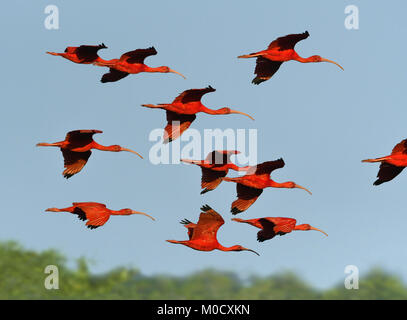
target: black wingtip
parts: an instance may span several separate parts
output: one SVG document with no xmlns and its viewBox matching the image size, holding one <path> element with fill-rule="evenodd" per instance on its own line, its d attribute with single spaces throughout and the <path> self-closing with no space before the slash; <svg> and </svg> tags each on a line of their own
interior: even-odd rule
<svg viewBox="0 0 407 320">
<path fill-rule="evenodd" d="M 252 82 L 253 84 L 258 85 L 263 82 L 267 80 L 265 80 L 257 77 L 253 79 Z"/>
<path fill-rule="evenodd" d="M 187 219 L 184 219 L 180 221 L 181 224 L 186 225 L 192 223 L 192 222 Z"/>
<path fill-rule="evenodd" d="M 210 191 L 213 191 L 211 190 L 206 188 L 206 189 L 203 190 L 199 193 L 202 195 Z"/>
<path fill-rule="evenodd" d="M 206 211 L 212 210 L 212 209 L 209 205 L 205 204 L 207 205 L 203 205 L 201 208 L 201 211 L 207 212 Z"/>
<path fill-rule="evenodd" d="M 211 90 L 213 92 L 217 90 L 210 85 L 209 84 L 207 88 Z"/>
<path fill-rule="evenodd" d="M 376 186 L 383 184 L 381 183 L 384 183 L 384 181 L 382 181 L 378 179 L 379 180 L 377 180 L 372 184 Z"/>
<path fill-rule="evenodd" d="M 103 43 L 99 45 L 99 49 L 109 48 Z"/>
<path fill-rule="evenodd" d="M 234 215 L 238 214 L 244 211 L 237 209 L 239 208 L 234 207 L 231 209 L 231 213 Z"/>
</svg>

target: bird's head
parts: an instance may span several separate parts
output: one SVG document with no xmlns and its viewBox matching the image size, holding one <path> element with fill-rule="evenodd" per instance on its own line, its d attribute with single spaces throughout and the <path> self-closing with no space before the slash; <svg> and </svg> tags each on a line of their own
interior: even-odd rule
<svg viewBox="0 0 407 320">
<path fill-rule="evenodd" d="M 254 253 L 259 256 L 260 256 L 256 251 L 246 248 L 240 245 L 235 245 L 231 247 L 230 246 L 229 251 L 249 251 Z"/>
<path fill-rule="evenodd" d="M 306 188 L 295 183 L 295 182 L 290 181 L 285 183 L 285 187 L 290 188 L 298 188 L 304 190 L 310 194 L 311 195 L 312 195 L 311 191 L 310 191 Z"/>
<path fill-rule="evenodd" d="M 344 69 L 341 65 L 334 61 L 327 59 L 324 58 L 318 55 L 315 55 L 308 58 L 311 62 L 328 62 L 336 65 L 342 69 L 343 71 Z"/>
<path fill-rule="evenodd" d="M 322 233 L 327 236 L 329 235 L 322 230 L 311 226 L 312 225 L 306 224 L 300 224 L 302 225 L 297 225 L 295 228 L 295 230 L 299 230 L 306 231 L 313 230 L 318 231 Z"/>
<path fill-rule="evenodd" d="M 251 116 L 245 113 L 235 110 L 232 109 L 227 107 L 225 107 L 217 110 L 216 111 L 217 114 L 240 114 L 248 117 L 253 120 L 255 119 Z"/>
<path fill-rule="evenodd" d="M 116 152 L 125 151 L 133 153 L 137 155 L 141 158 L 143 159 L 143 158 L 140 154 L 133 150 L 126 148 L 122 147 L 119 145 L 113 145 L 108 148 L 111 148 L 111 151 Z"/>
<path fill-rule="evenodd" d="M 181 76 L 185 79 L 187 78 L 182 74 L 172 69 L 167 66 L 160 66 L 162 67 L 158 67 L 158 71 L 164 73 L 173 73 L 177 74 Z"/>
<path fill-rule="evenodd" d="M 119 210 L 121 216 L 122 215 L 127 215 L 140 214 L 148 217 L 153 220 L 155 220 L 154 218 L 147 214 L 143 212 L 136 211 L 129 208 L 127 208 Z"/>
</svg>

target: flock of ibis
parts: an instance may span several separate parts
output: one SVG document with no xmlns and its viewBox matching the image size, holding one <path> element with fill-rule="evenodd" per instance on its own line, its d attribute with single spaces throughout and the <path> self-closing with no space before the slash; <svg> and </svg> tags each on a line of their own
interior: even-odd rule
<svg viewBox="0 0 407 320">
<path fill-rule="evenodd" d="M 231 156 L 238 154 L 239 150 L 216 150 L 209 153 L 204 160 L 181 159 L 182 162 L 200 166 L 202 174 L 201 182 L 202 194 L 215 190 L 223 181 L 236 183 L 237 198 L 231 205 L 231 214 L 236 215 L 249 209 L 266 188 L 299 188 L 311 194 L 308 189 L 292 181 L 279 183 L 271 179 L 270 175 L 274 170 L 283 168 L 285 164 L 283 159 L 269 161 L 253 166 L 240 167 L 231 162 Z M 49 54 L 62 57 L 78 64 L 91 64 L 110 69 L 101 78 L 102 83 L 119 81 L 130 74 L 137 74 L 143 72 L 174 73 L 186 78 L 182 74 L 166 66 L 150 67 L 143 63 L 146 57 L 158 54 L 154 47 L 126 52 L 118 59 L 105 60 L 99 57 L 98 50 L 108 48 L 103 44 L 95 46 L 85 44 L 78 47 L 67 47 L 63 53 L 47 52 Z M 254 119 L 246 113 L 225 107 L 218 109 L 210 109 L 201 103 L 202 96 L 216 90 L 209 86 L 205 88 L 185 90 L 170 103 L 162 104 L 142 104 L 143 107 L 166 110 L 166 123 L 162 143 L 168 143 L 180 137 L 190 126 L 195 119 L 197 113 L 202 112 L 212 115 L 239 114 Z M 316 55 L 306 58 L 300 57 L 294 49 L 295 45 L 309 36 L 308 32 L 293 34 L 280 37 L 270 43 L 267 49 L 253 53 L 238 56 L 238 58 L 256 58 L 255 77 L 251 82 L 257 85 L 270 79 L 278 70 L 283 62 L 293 60 L 303 63 L 329 62 L 344 70 L 337 62 Z M 115 152 L 125 151 L 133 153 L 142 158 L 136 151 L 117 145 L 103 146 L 93 140 L 93 134 L 102 133 L 102 130 L 75 130 L 67 133 L 65 140 L 53 143 L 38 143 L 37 146 L 51 146 L 60 148 L 64 161 L 63 176 L 68 179 L 83 169 L 92 153 L 92 149 Z M 216 249 L 223 251 L 250 251 L 258 255 L 256 251 L 237 245 L 225 248 L 217 241 L 217 232 L 224 223 L 222 216 L 209 206 L 203 205 L 198 222 L 194 223 L 185 218 L 181 223 L 188 229 L 188 240 L 166 240 L 171 243 L 181 244 L 200 251 L 211 251 Z M 140 214 L 156 220 L 148 214 L 130 209 L 110 210 L 104 204 L 93 202 L 74 202 L 69 208 L 50 208 L 45 211 L 54 212 L 69 212 L 86 222 L 87 228 L 94 229 L 104 225 L 111 215 L 125 215 Z M 297 221 L 293 218 L 275 217 L 264 217 L 248 220 L 233 218 L 232 221 L 249 224 L 259 229 L 257 240 L 261 242 L 298 230 L 315 230 L 327 235 L 324 231 L 306 224 L 297 225 Z M 374 185 L 379 185 L 396 177 L 407 165 L 407 139 L 396 145 L 390 155 L 373 159 L 362 160 L 365 162 L 380 162 L 380 168 Z M 235 177 L 227 177 L 229 170 L 244 171 L 246 175 Z"/>
</svg>

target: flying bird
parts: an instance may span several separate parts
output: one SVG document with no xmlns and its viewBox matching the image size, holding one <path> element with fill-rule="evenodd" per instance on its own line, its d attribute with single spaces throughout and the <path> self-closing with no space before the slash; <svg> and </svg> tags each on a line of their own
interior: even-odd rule
<svg viewBox="0 0 407 320">
<path fill-rule="evenodd" d="M 277 169 L 284 167 L 285 162 L 281 158 L 277 160 L 265 162 L 252 167 L 247 172 L 247 174 L 241 177 L 232 178 L 224 177 L 223 180 L 237 183 L 236 190 L 237 188 L 237 195 L 238 199 L 233 202 L 231 208 L 232 214 L 237 214 L 246 210 L 253 204 L 262 193 L 264 189 L 268 187 L 279 188 L 299 188 L 304 190 L 311 194 L 312 194 L 309 190 L 291 181 L 282 183 L 275 182 L 270 177 L 271 172 Z"/>
<path fill-rule="evenodd" d="M 80 220 L 85 221 L 87 220 L 86 225 L 89 229 L 94 229 L 104 225 L 107 222 L 111 215 L 125 215 L 140 214 L 148 217 L 153 220 L 156 220 L 148 214 L 130 209 L 113 210 L 106 208 L 105 204 L 94 202 L 74 202 L 71 207 L 63 208 L 60 209 L 56 208 L 49 208 L 44 211 L 51 212 L 69 212 L 77 215 Z"/>
<path fill-rule="evenodd" d="M 202 251 L 211 251 L 216 249 L 222 251 L 250 251 L 258 255 L 260 255 L 253 250 L 245 248 L 239 245 L 235 245 L 230 247 L 225 247 L 220 244 L 217 239 L 217 234 L 218 230 L 224 223 L 224 221 L 220 214 L 207 205 L 205 205 L 200 209 L 204 212 L 201 212 L 198 223 L 196 224 L 186 219 L 180 222 L 188 229 L 189 240 L 183 241 L 171 240 L 167 240 L 168 242 L 187 246 L 195 250 Z"/>
<path fill-rule="evenodd" d="M 362 160 L 362 162 L 381 162 L 379 171 L 377 175 L 377 180 L 372 184 L 379 185 L 385 182 L 391 181 L 393 179 L 402 172 L 405 167 L 407 167 L 407 138 L 396 145 L 393 149 L 390 155 L 374 159 L 370 159 Z"/>
<path fill-rule="evenodd" d="M 86 164 L 91 154 L 91 149 L 96 149 L 104 151 L 110 151 L 114 152 L 127 151 L 137 154 L 141 159 L 142 157 L 140 154 L 130 149 L 124 148 L 118 145 L 104 146 L 99 144 L 93 140 L 93 135 L 104 131 L 96 130 L 76 130 L 68 132 L 64 141 L 53 143 L 38 143 L 37 146 L 50 146 L 59 147 L 64 157 L 64 165 L 65 169 L 63 172 L 64 177 L 68 179 L 77 173 L 81 171 Z"/>
<path fill-rule="evenodd" d="M 82 45 L 78 47 L 67 47 L 64 53 L 46 52 L 47 53 L 56 56 L 60 56 L 73 62 L 80 64 L 91 64 L 96 62 L 100 62 L 100 63 L 105 61 L 98 56 L 97 52 L 101 49 L 107 48 L 103 43 L 99 45 Z"/>
<path fill-rule="evenodd" d="M 258 228 L 262 230 L 257 233 L 257 241 L 261 242 L 272 239 L 277 235 L 281 236 L 291 232 L 291 231 L 304 230 L 302 231 L 315 230 L 321 232 L 327 236 L 329 236 L 325 232 L 317 228 L 315 228 L 307 224 L 296 225 L 296 219 L 291 218 L 277 217 L 263 217 L 265 218 L 250 219 L 246 220 L 237 218 L 233 218 L 230 220 L 242 223 L 246 223 Z"/>
<path fill-rule="evenodd" d="M 309 37 L 308 31 L 305 32 L 300 34 L 292 34 L 277 38 L 277 39 L 270 43 L 267 49 L 257 52 L 245 55 L 238 56 L 238 58 L 256 58 L 256 67 L 254 72 L 256 76 L 252 81 L 252 83 L 257 85 L 271 78 L 278 70 L 283 62 L 294 60 L 302 63 L 319 62 L 327 62 L 335 64 L 343 70 L 343 67 L 334 61 L 323 58 L 319 55 L 315 55 L 305 58 L 300 57 L 294 49 L 296 43 Z"/>
<path fill-rule="evenodd" d="M 96 61 L 94 65 L 100 66 L 109 67 L 109 73 L 104 74 L 101 79 L 102 83 L 110 82 L 114 82 L 119 80 L 131 74 L 136 74 L 142 72 L 174 73 L 180 75 L 185 79 L 185 76 L 178 72 L 173 70 L 166 66 L 154 67 L 150 67 L 144 64 L 145 58 L 152 55 L 156 55 L 157 53 L 156 49 L 153 47 L 145 49 L 139 49 L 127 52 L 122 55 L 119 59 L 115 59 L 104 61 Z"/>
<path fill-rule="evenodd" d="M 244 171 L 249 170 L 250 166 L 243 167 L 239 167 L 232 163 L 230 159 L 232 155 L 238 154 L 241 152 L 234 150 L 221 150 L 217 151 L 215 150 L 208 154 L 205 160 L 197 160 L 181 159 L 182 162 L 198 165 L 202 171 L 201 187 L 202 189 L 201 194 L 214 190 L 222 181 L 222 178 L 228 174 L 229 169 L 237 171 Z"/>
<path fill-rule="evenodd" d="M 142 107 L 157 108 L 166 110 L 167 124 L 165 128 L 163 142 L 167 143 L 178 138 L 184 131 L 188 129 L 191 124 L 196 118 L 196 113 L 202 112 L 213 115 L 236 114 L 241 114 L 246 116 L 253 120 L 255 120 L 248 114 L 225 107 L 217 110 L 213 110 L 208 108 L 201 103 L 202 96 L 208 93 L 216 91 L 215 89 L 210 86 L 206 88 L 200 89 L 190 89 L 183 92 L 176 97 L 172 103 L 155 105 L 151 104 L 143 104 Z"/>
</svg>

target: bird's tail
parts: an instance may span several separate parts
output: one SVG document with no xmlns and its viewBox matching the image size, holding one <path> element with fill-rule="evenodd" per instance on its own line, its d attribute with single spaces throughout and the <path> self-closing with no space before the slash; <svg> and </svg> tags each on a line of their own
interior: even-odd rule
<svg viewBox="0 0 407 320">
<path fill-rule="evenodd" d="M 366 162 L 370 163 L 379 162 L 386 161 L 388 158 L 388 156 L 384 156 L 386 157 L 382 157 L 373 159 L 368 159 L 362 160 L 362 162 Z"/>
</svg>

